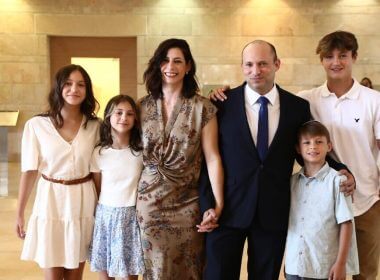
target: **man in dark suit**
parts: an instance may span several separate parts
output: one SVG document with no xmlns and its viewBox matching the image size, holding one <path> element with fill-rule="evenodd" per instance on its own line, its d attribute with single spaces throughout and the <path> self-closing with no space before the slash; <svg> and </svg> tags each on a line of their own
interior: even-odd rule
<svg viewBox="0 0 380 280">
<path fill-rule="evenodd" d="M 224 208 L 221 216 L 218 220 L 219 226 L 206 236 L 206 252 L 207 258 L 204 279 L 209 280 L 226 279 L 230 280 L 239 279 L 244 242 L 248 241 L 248 279 L 263 280 L 278 279 L 285 245 L 290 203 L 290 179 L 296 154 L 295 149 L 297 131 L 300 126 L 311 118 L 308 102 L 282 89 L 274 83 L 275 73 L 280 69 L 280 63 L 273 45 L 265 41 L 257 40 L 246 45 L 242 52 L 242 68 L 246 83 L 229 91 L 225 102 L 215 102 L 218 108 L 219 140 L 220 148 L 225 174 Z M 200 180 L 200 200 L 202 213 L 208 209 L 213 208 L 213 199 L 206 168 L 203 168 Z M 200 231 L 207 231 L 207 223 L 200 225 Z M 266 97 L 265 103 L 261 103 L 261 97 Z"/>
</svg>

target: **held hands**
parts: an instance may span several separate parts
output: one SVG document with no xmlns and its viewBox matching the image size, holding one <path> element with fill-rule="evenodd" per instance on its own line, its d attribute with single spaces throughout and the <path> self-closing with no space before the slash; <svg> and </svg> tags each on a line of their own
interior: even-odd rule
<svg viewBox="0 0 380 280">
<path fill-rule="evenodd" d="M 214 89 L 209 92 L 209 99 L 213 101 L 223 101 L 227 99 L 225 92 L 226 91 L 230 89 L 230 86 L 228 85 L 226 85 L 221 88 Z"/>
<path fill-rule="evenodd" d="M 221 214 L 222 208 L 220 207 L 214 207 L 216 208 L 211 208 L 205 211 L 203 215 L 203 219 L 201 223 L 202 224 L 195 226 L 198 228 L 198 232 L 210 232 L 212 231 L 220 225 L 217 222 Z"/>
<path fill-rule="evenodd" d="M 346 169 L 343 169 L 339 171 L 339 174 L 347 177 L 347 180 L 341 182 L 340 187 L 340 191 L 344 193 L 345 196 L 353 195 L 354 191 L 356 186 L 355 179 L 352 174 L 347 171 Z"/>
<path fill-rule="evenodd" d="M 346 273 L 345 264 L 341 264 L 336 262 L 332 267 L 329 274 L 329 280 L 345 280 L 346 278 Z"/>
<path fill-rule="evenodd" d="M 24 226 L 24 217 L 22 216 L 18 217 L 17 216 L 16 223 L 16 232 L 17 236 L 21 239 L 25 239 L 26 231 L 25 233 Z"/>
</svg>

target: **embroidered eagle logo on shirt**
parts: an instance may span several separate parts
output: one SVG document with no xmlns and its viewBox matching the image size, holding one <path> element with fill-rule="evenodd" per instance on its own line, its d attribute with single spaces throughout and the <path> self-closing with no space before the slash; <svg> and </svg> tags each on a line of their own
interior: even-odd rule
<svg viewBox="0 0 380 280">
<path fill-rule="evenodd" d="M 355 122 L 358 123 L 358 121 L 361 119 L 359 118 L 354 118 Z"/>
</svg>

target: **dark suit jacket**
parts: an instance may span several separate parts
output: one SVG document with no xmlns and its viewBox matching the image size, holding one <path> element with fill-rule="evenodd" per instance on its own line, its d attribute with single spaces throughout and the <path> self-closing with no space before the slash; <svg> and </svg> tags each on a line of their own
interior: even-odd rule
<svg viewBox="0 0 380 280">
<path fill-rule="evenodd" d="M 290 180 L 296 153 L 295 148 L 297 131 L 300 126 L 311 118 L 309 102 L 286 91 L 277 86 L 279 92 L 280 112 L 279 124 L 272 142 L 269 147 L 266 159 L 261 162 L 254 142 L 250 132 L 245 110 L 244 89 L 245 84 L 229 91 L 227 100 L 223 102 L 216 102 L 218 109 L 217 115 L 219 128 L 219 146 L 225 174 L 224 188 L 225 202 L 223 212 L 219 224 L 239 228 L 248 228 L 254 219 L 265 229 L 272 230 L 287 230 L 290 202 Z M 202 212 L 215 206 L 205 163 L 200 176 L 200 202 Z"/>
</svg>

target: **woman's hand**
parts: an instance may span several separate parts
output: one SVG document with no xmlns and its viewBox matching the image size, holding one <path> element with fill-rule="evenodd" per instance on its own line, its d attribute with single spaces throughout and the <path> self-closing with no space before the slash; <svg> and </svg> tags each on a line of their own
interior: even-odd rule
<svg viewBox="0 0 380 280">
<path fill-rule="evenodd" d="M 217 206 L 214 210 L 214 208 L 211 208 L 205 211 L 203 215 L 203 219 L 201 223 L 202 224 L 195 226 L 198 228 L 198 232 L 210 232 L 219 226 L 217 222 L 220 214 L 221 214 L 221 209 L 217 209 Z"/>
<path fill-rule="evenodd" d="M 17 216 L 16 223 L 16 232 L 17 236 L 21 239 L 25 239 L 25 237 L 26 233 L 24 229 L 25 221 L 24 223 L 24 218 L 23 216 L 19 216 L 18 218 Z"/>
<path fill-rule="evenodd" d="M 24 211 L 27 204 L 28 199 L 30 195 L 38 174 L 38 170 L 29 170 L 25 172 L 22 172 L 20 180 L 19 194 L 18 197 L 18 204 L 16 212 L 17 213 L 16 224 L 16 232 L 18 237 L 22 239 L 24 239 L 26 234 L 24 228 L 25 224 L 24 215 Z"/>
</svg>

